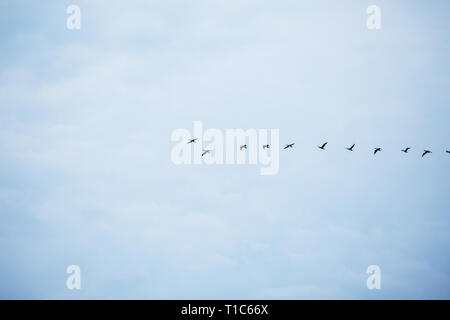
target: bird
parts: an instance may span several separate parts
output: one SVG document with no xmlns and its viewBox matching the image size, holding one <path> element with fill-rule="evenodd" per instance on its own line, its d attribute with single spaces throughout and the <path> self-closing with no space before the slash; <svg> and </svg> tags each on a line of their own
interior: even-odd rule
<svg viewBox="0 0 450 320">
<path fill-rule="evenodd" d="M 318 146 L 318 148 L 322 149 L 323 151 L 324 149 L 327 144 L 327 142 L 325 142 L 322 146 Z"/>
<path fill-rule="evenodd" d="M 211 150 L 205 150 L 204 148 L 202 155 L 201 154 L 202 157 L 206 154 L 211 152 Z"/>
<path fill-rule="evenodd" d="M 351 147 L 347 148 L 346 149 L 350 151 L 353 151 L 353 149 L 355 145 L 354 143 Z"/>
<path fill-rule="evenodd" d="M 423 158 L 426 154 L 431 153 L 432 153 L 432 152 L 428 150 L 424 150 L 423 154 L 422 155 Z"/>
<path fill-rule="evenodd" d="M 447 151 L 445 152 L 450 154 L 450 150 L 445 150 Z"/>
<path fill-rule="evenodd" d="M 374 156 L 377 152 L 382 151 L 382 148 L 378 148 L 380 147 L 376 148 L 375 147 L 374 154 Z"/>
<path fill-rule="evenodd" d="M 268 144 L 264 145 L 263 144 L 263 149 L 270 148 L 270 145 Z"/>
<path fill-rule="evenodd" d="M 290 143 L 292 144 L 287 144 L 284 148 L 284 149 L 293 148 L 293 145 L 296 143 Z"/>
<path fill-rule="evenodd" d="M 247 149 L 247 145 L 245 144 L 240 146 L 240 150 L 245 149 Z"/>
<path fill-rule="evenodd" d="M 198 138 L 194 138 L 196 139 L 190 139 L 187 144 L 194 143 L 195 143 Z"/>
<path fill-rule="evenodd" d="M 408 150 L 412 149 L 409 147 L 406 148 L 401 150 L 402 152 L 407 153 L 408 153 Z"/>
</svg>

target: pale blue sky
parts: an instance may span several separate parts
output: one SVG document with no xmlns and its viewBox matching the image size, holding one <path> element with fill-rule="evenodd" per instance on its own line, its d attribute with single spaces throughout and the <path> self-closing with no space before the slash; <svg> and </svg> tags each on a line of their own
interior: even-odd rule
<svg viewBox="0 0 450 320">
<path fill-rule="evenodd" d="M 150 1 L 24 1 L 0 0 L 0 220 L 0 297 L 41 299 L 158 298 L 375 299 L 450 298 L 449 214 L 450 160 L 449 122 L 450 62 L 448 1 L 260 1 L 256 0 Z M 194 119 L 203 121 L 204 128 L 280 128 L 280 143 L 295 141 L 295 149 L 281 153 L 279 174 L 261 177 L 256 166 L 174 166 L 170 160 L 172 130 L 180 128 L 192 129 Z M 66 290 L 66 267 L 72 264 L 81 266 L 82 291 Z M 366 288 L 366 268 L 375 263 L 382 271 L 382 290 L 372 292 Z M 78 3 L 82 13 L 81 31 L 66 30 L 66 7 Z M 366 29 L 366 7 L 374 3 L 381 7 L 382 30 Z M 421 160 L 420 152 L 427 147 L 434 153 Z M 326 140 L 329 144 L 325 153 L 315 147 Z M 398 151 L 407 145 L 413 148 L 408 156 Z M 374 158 L 372 151 L 376 145 L 384 150 Z M 357 143 L 353 154 L 344 149 L 353 143 Z"/>
</svg>

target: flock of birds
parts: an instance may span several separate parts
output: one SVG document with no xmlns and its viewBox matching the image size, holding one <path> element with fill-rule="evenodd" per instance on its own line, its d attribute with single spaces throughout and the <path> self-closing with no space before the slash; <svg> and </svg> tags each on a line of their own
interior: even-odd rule
<svg viewBox="0 0 450 320">
<path fill-rule="evenodd" d="M 328 143 L 329 142 L 326 142 L 319 146 L 317 147 L 323 151 Z M 211 152 L 213 150 L 205 149 L 204 149 L 202 153 L 202 157 L 207 154 Z M 289 143 L 291 144 L 286 144 L 286 145 L 283 149 L 293 148 L 295 143 Z M 428 150 L 424 150 L 422 154 L 422 158 L 426 155 L 432 153 L 432 151 Z M 381 149 L 383 148 L 378 147 L 374 149 L 374 155 L 383 150 Z M 191 139 L 186 143 L 189 144 L 194 143 L 199 139 L 197 138 L 193 138 L 195 139 Z M 350 151 L 354 151 L 355 143 L 352 146 L 345 148 Z M 247 144 L 245 144 L 240 146 L 240 150 L 247 149 Z M 405 147 L 407 148 L 401 150 L 402 152 L 407 153 L 411 148 L 409 147 Z M 267 149 L 270 148 L 270 144 L 266 144 L 262 146 L 263 149 Z M 446 150 L 446 153 L 450 154 L 450 150 Z"/>
</svg>

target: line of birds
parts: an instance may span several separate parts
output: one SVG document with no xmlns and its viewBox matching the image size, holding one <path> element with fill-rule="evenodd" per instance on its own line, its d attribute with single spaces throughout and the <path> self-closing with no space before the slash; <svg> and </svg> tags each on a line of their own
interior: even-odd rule
<svg viewBox="0 0 450 320">
<path fill-rule="evenodd" d="M 329 142 L 326 142 L 319 146 L 317 147 L 323 151 L 328 143 Z M 286 144 L 286 145 L 283 149 L 293 148 L 295 143 L 289 143 L 291 144 Z M 422 154 L 422 158 L 426 155 L 432 153 L 432 151 L 428 150 L 424 150 Z M 212 150 L 203 149 L 202 157 L 207 154 L 211 152 Z M 374 155 L 379 152 L 382 151 L 382 148 L 378 147 L 374 149 Z M 197 138 L 193 138 L 195 139 L 190 139 L 187 143 L 187 144 L 194 143 L 199 139 Z M 407 153 L 411 149 L 410 147 L 406 147 L 406 148 L 401 150 L 402 152 Z M 354 143 L 353 145 L 347 148 L 346 149 L 350 151 L 355 151 L 352 149 L 356 146 L 355 145 Z M 247 149 L 247 144 L 245 144 L 240 146 L 240 150 Z M 270 144 L 266 144 L 261 147 L 264 149 L 266 149 L 270 148 Z M 445 152 L 450 154 L 450 150 L 445 150 L 447 151 Z"/>
</svg>

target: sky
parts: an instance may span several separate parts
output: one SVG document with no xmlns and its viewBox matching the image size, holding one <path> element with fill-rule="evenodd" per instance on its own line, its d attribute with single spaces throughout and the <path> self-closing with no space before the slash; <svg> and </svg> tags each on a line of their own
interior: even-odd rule
<svg viewBox="0 0 450 320">
<path fill-rule="evenodd" d="M 450 53 L 449 1 L 384 0 L 366 1 L 222 0 L 110 1 L 0 0 L 0 299 L 450 299 L 450 196 L 450 158 L 449 95 Z M 176 165 L 171 161 L 172 131 L 182 128 L 192 130 L 194 121 L 202 121 L 204 128 L 279 129 L 281 145 L 295 141 L 294 149 L 280 150 L 280 166 L 277 175 L 263 176 L 256 165 Z M 366 7 L 376 4 L 381 10 L 381 30 L 368 30 Z M 81 290 L 68 290 L 66 267 L 77 264 L 81 271 Z M 81 8 L 81 30 L 67 29 L 67 6 L 74 4 Z M 376 264 L 381 270 L 381 290 L 368 290 L 366 268 Z M 399 151 L 406 146 L 413 148 L 407 155 Z M 434 152 L 421 158 L 424 148 Z M 324 152 L 316 147 L 327 140 Z M 344 150 L 355 142 L 355 152 Z M 384 148 L 374 157 L 374 147 Z"/>
</svg>

